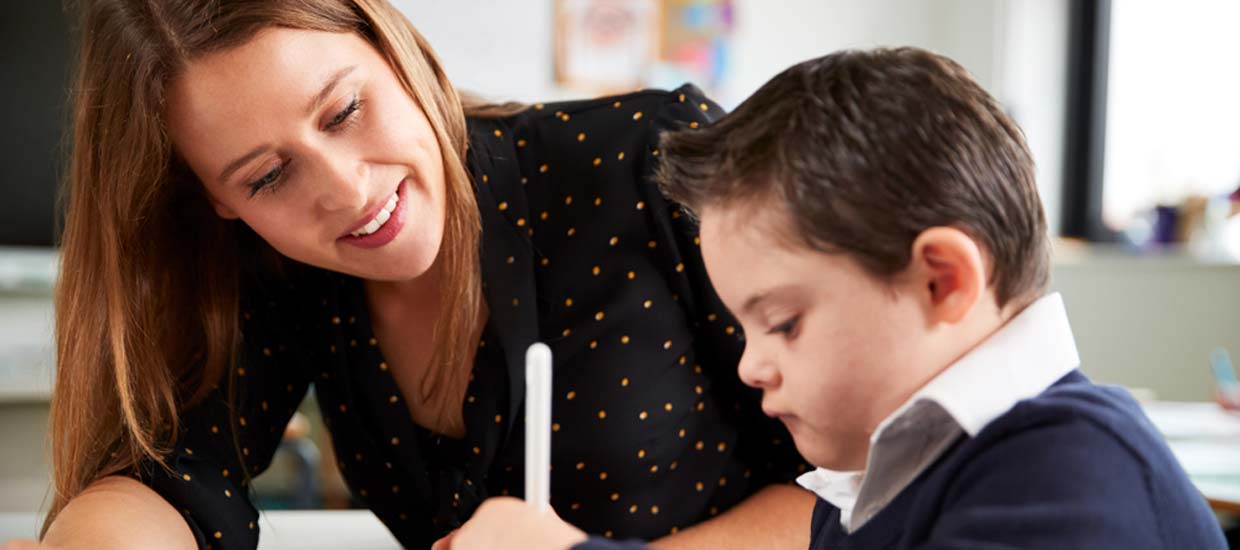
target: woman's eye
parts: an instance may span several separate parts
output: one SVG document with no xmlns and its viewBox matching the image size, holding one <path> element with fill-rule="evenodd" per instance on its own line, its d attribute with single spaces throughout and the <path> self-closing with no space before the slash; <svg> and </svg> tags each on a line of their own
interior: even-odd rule
<svg viewBox="0 0 1240 550">
<path fill-rule="evenodd" d="M 260 178 L 249 184 L 250 192 L 250 196 L 253 197 L 259 192 L 273 184 L 279 179 L 285 168 L 285 164 L 281 164 L 265 174 Z"/>
<path fill-rule="evenodd" d="M 336 114 L 333 118 L 326 126 L 327 129 L 332 129 L 337 127 L 346 122 L 349 118 L 351 116 L 360 109 L 362 102 L 358 99 L 355 98 L 342 110 Z"/>
</svg>

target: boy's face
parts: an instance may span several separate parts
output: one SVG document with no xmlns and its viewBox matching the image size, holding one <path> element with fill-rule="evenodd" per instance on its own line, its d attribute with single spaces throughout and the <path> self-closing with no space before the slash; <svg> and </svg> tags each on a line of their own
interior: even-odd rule
<svg viewBox="0 0 1240 550">
<path fill-rule="evenodd" d="M 763 412 L 784 421 L 803 456 L 814 465 L 836 470 L 858 470 L 864 468 L 871 432 L 890 413 L 935 375 L 932 339 L 927 337 L 932 328 L 925 313 L 922 282 L 916 277 L 897 276 L 893 282 L 882 281 L 864 271 L 855 261 L 841 254 L 826 254 L 792 243 L 790 225 L 781 207 L 755 207 L 751 204 L 705 208 L 701 213 L 702 252 L 711 280 L 726 306 L 737 316 L 746 334 L 746 347 L 739 366 L 739 375 L 747 385 L 763 390 Z"/>
</svg>

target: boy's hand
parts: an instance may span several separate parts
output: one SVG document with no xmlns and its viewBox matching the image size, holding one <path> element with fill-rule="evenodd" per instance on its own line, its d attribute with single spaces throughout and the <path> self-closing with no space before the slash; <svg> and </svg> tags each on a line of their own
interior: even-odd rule
<svg viewBox="0 0 1240 550">
<path fill-rule="evenodd" d="M 463 550 L 503 548 L 513 550 L 567 549 L 589 538 L 584 532 L 563 521 L 552 511 L 540 513 L 523 501 L 510 497 L 491 498 L 483 503 L 468 522 L 433 545 L 431 550 Z"/>
</svg>

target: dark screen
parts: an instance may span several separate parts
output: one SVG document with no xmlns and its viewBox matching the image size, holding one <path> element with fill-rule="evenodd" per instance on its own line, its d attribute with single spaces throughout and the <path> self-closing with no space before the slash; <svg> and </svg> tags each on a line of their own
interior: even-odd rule
<svg viewBox="0 0 1240 550">
<path fill-rule="evenodd" d="M 65 159 L 70 146 L 66 130 L 69 120 L 68 105 L 72 60 L 76 52 L 76 38 L 70 34 L 70 19 L 63 0 L 0 0 L 0 90 L 0 245 L 50 246 L 56 241 L 57 199 L 60 178 L 67 170 Z"/>
</svg>

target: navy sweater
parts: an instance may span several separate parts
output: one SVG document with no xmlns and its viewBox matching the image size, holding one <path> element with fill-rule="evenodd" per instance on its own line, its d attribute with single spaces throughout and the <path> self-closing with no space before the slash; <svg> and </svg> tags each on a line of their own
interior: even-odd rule
<svg viewBox="0 0 1240 550">
<path fill-rule="evenodd" d="M 886 507 L 854 533 L 846 534 L 840 525 L 839 509 L 820 499 L 815 508 L 811 528 L 811 550 L 888 549 L 995 549 L 1002 548 L 1095 549 L 1226 549 L 1219 524 L 1162 439 L 1135 402 L 1122 390 L 1095 385 L 1075 370 L 1034 399 L 1022 401 L 972 438 L 962 437 Z M 592 538 L 574 550 L 610 550 L 638 548 L 642 545 Z"/>
</svg>

